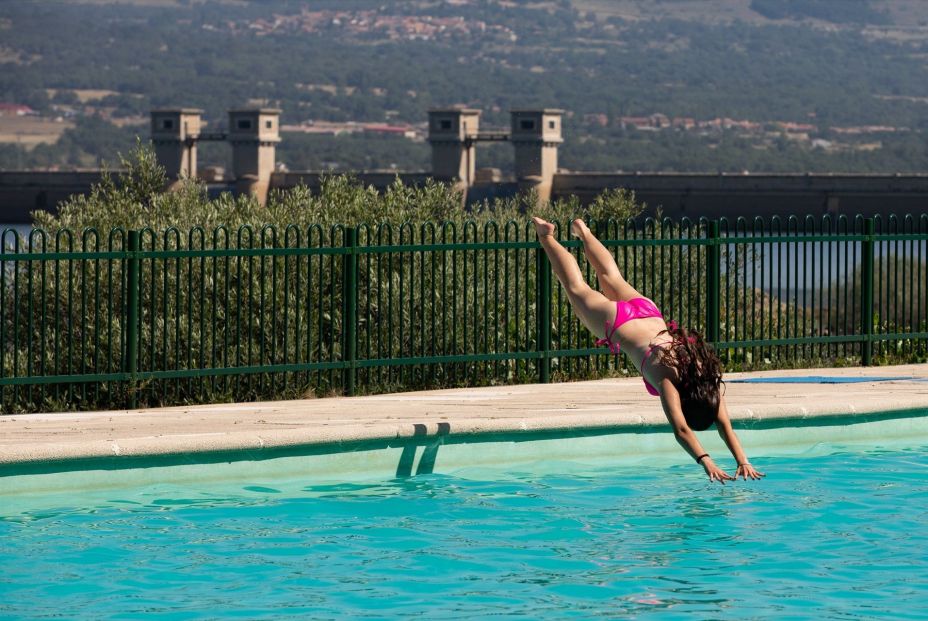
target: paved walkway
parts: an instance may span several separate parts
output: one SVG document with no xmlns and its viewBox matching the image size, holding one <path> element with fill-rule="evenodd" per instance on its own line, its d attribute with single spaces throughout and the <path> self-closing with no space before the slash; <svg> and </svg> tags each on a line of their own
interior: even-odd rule
<svg viewBox="0 0 928 621">
<path fill-rule="evenodd" d="M 178 407 L 146 410 L 0 416 L 0 464 L 98 457 L 159 455 L 228 450 L 258 450 L 267 448 L 454 434 L 624 427 L 664 423 L 658 399 L 648 396 L 639 378 L 584 382 L 428 391 L 375 396 Z M 890 367 L 798 370 L 728 375 L 726 397 L 733 420 L 814 416 L 928 408 L 928 364 Z M 853 383 L 738 383 L 734 379 L 820 376 L 843 378 L 868 377 L 908 377 L 916 379 Z"/>
</svg>

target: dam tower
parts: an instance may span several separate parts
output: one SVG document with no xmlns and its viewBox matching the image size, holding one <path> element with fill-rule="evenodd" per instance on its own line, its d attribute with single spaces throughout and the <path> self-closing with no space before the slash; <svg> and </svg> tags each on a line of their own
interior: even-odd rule
<svg viewBox="0 0 928 621">
<path fill-rule="evenodd" d="M 183 177 L 196 178 L 197 170 L 197 140 L 200 135 L 202 110 L 194 108 L 174 108 L 151 110 L 151 137 L 157 160 L 165 169 L 168 177 L 172 182 Z"/>
<path fill-rule="evenodd" d="M 516 179 L 521 190 L 536 189 L 540 202 L 548 201 L 551 197 L 554 177 L 558 169 L 558 147 L 563 142 L 562 119 L 564 111 L 560 109 L 545 108 L 543 109 L 517 109 L 511 111 L 511 126 L 510 139 L 514 147 L 515 157 L 514 167 Z"/>
<path fill-rule="evenodd" d="M 479 130 L 480 110 L 461 108 L 429 109 L 428 141 L 431 145 L 432 155 L 432 175 L 439 180 L 456 182 L 465 187 L 472 186 L 476 169 L 476 147 L 474 138 Z"/>
</svg>

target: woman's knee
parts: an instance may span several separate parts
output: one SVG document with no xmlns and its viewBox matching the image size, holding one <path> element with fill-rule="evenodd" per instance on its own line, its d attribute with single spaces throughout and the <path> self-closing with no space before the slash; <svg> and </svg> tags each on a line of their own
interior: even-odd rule
<svg viewBox="0 0 928 621">
<path fill-rule="evenodd" d="M 576 279 L 569 282 L 565 283 L 565 287 L 570 295 L 579 298 L 585 298 L 592 294 L 596 293 L 588 283 L 581 279 Z"/>
<path fill-rule="evenodd" d="M 614 306 L 615 302 L 611 301 L 600 292 L 593 289 L 584 283 L 584 286 L 575 291 L 568 289 L 568 297 L 572 305 L 586 313 L 596 313 L 600 314 L 606 312 Z"/>
</svg>

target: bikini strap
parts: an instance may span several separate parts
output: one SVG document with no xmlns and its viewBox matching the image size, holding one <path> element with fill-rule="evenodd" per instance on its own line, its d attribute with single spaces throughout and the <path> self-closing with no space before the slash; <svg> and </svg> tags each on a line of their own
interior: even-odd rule
<svg viewBox="0 0 928 621">
<path fill-rule="evenodd" d="M 616 355 L 620 353 L 620 345 L 619 341 L 613 342 L 613 338 L 618 327 L 617 325 L 619 317 L 618 314 L 618 302 L 616 303 L 617 309 L 616 319 L 613 321 L 613 325 L 610 328 L 608 321 L 604 322 L 605 332 L 605 338 L 600 338 L 595 341 L 596 346 L 606 346 L 609 348 L 610 352 Z"/>
<path fill-rule="evenodd" d="M 607 346 L 611 353 L 616 354 L 620 353 L 620 342 L 613 342 L 609 336 L 611 335 L 607 335 L 607 338 L 600 338 L 595 341 L 596 346 Z"/>
<path fill-rule="evenodd" d="M 649 346 L 642 359 L 642 366 L 646 360 L 647 361 L 654 349 L 660 348 L 663 349 L 663 346 L 672 344 L 673 340 L 665 341 L 661 343 L 656 343 Z"/>
</svg>

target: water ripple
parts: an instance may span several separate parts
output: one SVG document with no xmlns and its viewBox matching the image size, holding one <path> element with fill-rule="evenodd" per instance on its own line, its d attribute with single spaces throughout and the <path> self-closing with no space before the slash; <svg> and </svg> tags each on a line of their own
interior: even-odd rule
<svg viewBox="0 0 928 621">
<path fill-rule="evenodd" d="M 131 491 L 90 507 L 75 502 L 52 510 L 0 512 L 0 551 L 7 567 L 0 581 L 0 618 L 26 618 L 208 618 L 234 615 L 255 619 L 302 618 L 375 618 L 423 615 L 440 620 L 512 615 L 530 618 L 770 618 L 916 618 L 928 601 L 928 564 L 922 551 L 928 548 L 928 458 L 923 450 L 796 456 L 759 465 L 771 473 L 766 481 L 712 487 L 692 467 L 642 471 L 624 467 L 545 477 L 515 474 L 502 481 L 476 481 L 439 474 L 368 485 L 287 486 L 267 481 L 245 481 L 236 488 L 189 489 L 160 486 Z"/>
</svg>

